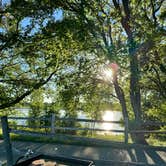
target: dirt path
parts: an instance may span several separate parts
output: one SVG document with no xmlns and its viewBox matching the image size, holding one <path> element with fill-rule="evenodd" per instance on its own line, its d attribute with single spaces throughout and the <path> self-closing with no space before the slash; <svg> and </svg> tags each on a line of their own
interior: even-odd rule
<svg viewBox="0 0 166 166">
<path fill-rule="evenodd" d="M 12 143 L 13 147 L 14 160 L 15 158 L 15 161 L 17 157 L 23 154 L 28 150 L 26 149 L 32 149 L 36 154 L 40 153 L 54 155 L 62 155 L 70 157 L 79 157 L 97 161 L 96 162 L 96 166 L 97 165 L 103 166 L 110 165 L 109 161 L 133 162 L 141 163 L 145 165 L 151 164 L 155 165 L 164 166 L 166 165 L 166 149 L 162 148 L 157 148 L 137 147 L 131 146 L 124 148 L 118 146 L 98 147 L 92 147 L 82 146 L 70 145 L 52 144 L 40 143 L 24 142 L 16 141 Z M 3 141 L 0 141 L 0 159 L 1 161 L 5 161 L 5 150 L 3 145 Z M 116 163 L 115 163 L 115 165 L 121 165 Z"/>
</svg>

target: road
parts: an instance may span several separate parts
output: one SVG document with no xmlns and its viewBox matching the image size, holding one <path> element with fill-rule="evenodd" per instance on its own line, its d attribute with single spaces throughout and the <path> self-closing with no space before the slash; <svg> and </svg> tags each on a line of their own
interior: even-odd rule
<svg viewBox="0 0 166 166">
<path fill-rule="evenodd" d="M 62 155 L 70 157 L 78 157 L 87 159 L 94 160 L 97 166 L 118 165 L 116 166 L 127 165 L 145 165 L 166 166 L 166 148 L 156 148 L 144 146 L 129 146 L 123 147 L 115 144 L 114 146 L 104 146 L 94 147 L 86 146 L 68 145 L 56 144 L 38 143 L 28 142 L 14 141 L 12 143 L 14 159 L 15 160 L 21 155 L 25 153 L 27 149 L 31 149 L 37 154 L 44 153 L 42 154 L 58 155 Z M 5 151 L 2 139 L 0 142 L 0 160 L 4 162 L 5 160 Z"/>
</svg>

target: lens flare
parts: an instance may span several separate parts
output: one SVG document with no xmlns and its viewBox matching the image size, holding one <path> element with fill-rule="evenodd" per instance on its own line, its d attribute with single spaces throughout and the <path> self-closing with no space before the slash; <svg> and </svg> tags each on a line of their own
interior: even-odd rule
<svg viewBox="0 0 166 166">
<path fill-rule="evenodd" d="M 107 68 L 108 69 L 104 69 L 103 72 L 103 78 L 106 80 L 111 80 L 113 75 L 113 74 L 111 69 Z"/>
</svg>

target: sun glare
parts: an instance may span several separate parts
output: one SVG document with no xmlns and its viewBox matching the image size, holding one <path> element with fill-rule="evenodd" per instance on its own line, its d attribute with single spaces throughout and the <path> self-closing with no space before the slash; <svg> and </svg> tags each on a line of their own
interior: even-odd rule
<svg viewBox="0 0 166 166">
<path fill-rule="evenodd" d="M 109 111 L 106 111 L 103 116 L 104 117 L 102 117 L 104 121 L 113 121 L 114 119 L 114 117 L 113 112 Z M 112 124 L 110 123 L 103 123 L 103 128 L 107 130 L 113 129 L 112 128 Z"/>
<path fill-rule="evenodd" d="M 113 74 L 111 69 L 107 68 L 108 69 L 104 69 L 103 72 L 103 76 L 105 80 L 111 80 L 113 75 Z"/>
</svg>

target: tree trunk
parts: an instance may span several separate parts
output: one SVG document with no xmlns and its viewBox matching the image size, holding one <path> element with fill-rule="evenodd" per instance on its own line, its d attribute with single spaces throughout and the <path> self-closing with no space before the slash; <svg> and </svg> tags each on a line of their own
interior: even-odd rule
<svg viewBox="0 0 166 166">
<path fill-rule="evenodd" d="M 117 74 L 115 72 L 113 75 L 113 82 L 116 94 L 119 100 L 121 106 L 124 119 L 127 118 L 128 118 L 128 116 L 126 104 L 125 96 L 123 90 L 119 85 L 117 78 Z"/>
<path fill-rule="evenodd" d="M 117 11 L 121 17 L 121 24 L 125 31 L 128 37 L 129 50 L 130 62 L 130 100 L 133 112 L 134 112 L 135 120 L 135 125 L 129 126 L 130 129 L 138 130 L 141 129 L 141 124 L 140 126 L 141 118 L 141 99 L 139 81 L 139 64 L 136 52 L 136 46 L 133 33 L 133 30 L 130 24 L 131 19 L 130 18 L 131 13 L 130 9 L 129 0 L 122 0 L 123 10 L 124 10 L 124 14 L 122 14 L 122 11 L 120 6 L 119 1 L 113 0 L 113 3 Z M 146 144 L 146 140 L 145 139 L 144 134 L 131 134 L 131 136 L 134 142 Z M 120 99 L 118 95 L 119 101 Z M 116 86 L 115 89 L 116 91 Z"/>
<path fill-rule="evenodd" d="M 139 67 L 138 63 L 139 63 L 137 56 L 137 54 L 135 52 L 135 44 L 133 40 L 131 40 L 130 44 L 129 42 L 129 47 L 130 65 L 130 100 L 132 108 L 134 113 L 135 119 L 135 123 L 128 127 L 133 130 L 141 130 L 142 126 L 141 125 L 142 116 L 141 103 L 141 97 L 140 90 L 139 79 L 140 75 L 139 71 Z M 147 144 L 147 143 L 145 139 L 145 135 L 142 133 L 133 133 L 135 134 L 131 134 L 131 136 L 134 142 L 143 144 Z"/>
<path fill-rule="evenodd" d="M 135 54 L 135 48 L 134 44 L 135 45 L 133 41 L 129 44 L 130 46 L 129 50 L 130 62 L 130 99 L 132 107 L 134 112 L 135 118 L 136 121 L 140 121 L 141 119 L 141 97 L 140 92 L 139 77 L 140 73 L 139 75 L 139 70 L 138 63 L 137 54 Z"/>
</svg>

